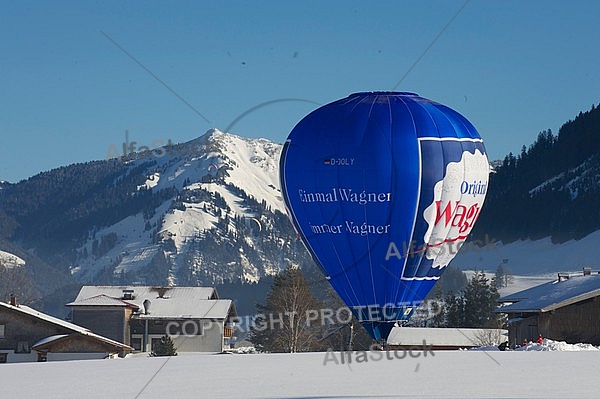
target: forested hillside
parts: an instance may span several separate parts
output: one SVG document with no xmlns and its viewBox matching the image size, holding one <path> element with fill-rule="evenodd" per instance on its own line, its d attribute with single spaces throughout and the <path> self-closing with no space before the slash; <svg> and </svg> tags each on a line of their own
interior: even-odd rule
<svg viewBox="0 0 600 399">
<path fill-rule="evenodd" d="M 506 243 L 521 239 L 535 239 L 551 236 L 553 241 L 558 243 L 573 239 L 579 239 L 600 228 L 600 208 L 598 207 L 600 195 L 600 108 L 593 106 L 589 111 L 580 113 L 576 118 L 564 124 L 556 136 L 549 130 L 541 132 L 534 143 L 528 147 L 524 145 L 519 155 L 510 154 L 496 167 L 490 177 L 489 188 L 484 208 L 472 236 L 480 239 L 486 235 Z"/>
</svg>

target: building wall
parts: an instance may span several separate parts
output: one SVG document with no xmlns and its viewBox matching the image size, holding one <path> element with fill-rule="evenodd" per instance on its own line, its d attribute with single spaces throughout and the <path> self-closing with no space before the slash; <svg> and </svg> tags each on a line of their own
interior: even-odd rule
<svg viewBox="0 0 600 399">
<path fill-rule="evenodd" d="M 70 335 L 72 336 L 35 348 L 37 349 L 54 353 L 119 353 L 123 351 L 122 349 L 105 342 L 100 341 L 91 337 L 77 334 Z"/>
<path fill-rule="evenodd" d="M 47 361 L 58 361 L 79 360 L 103 359 L 110 355 L 110 354 L 106 352 L 102 353 L 98 352 L 91 353 L 47 353 Z"/>
<path fill-rule="evenodd" d="M 74 306 L 72 314 L 72 322 L 78 325 L 89 329 L 96 334 L 109 338 L 128 345 L 130 344 L 129 339 L 130 338 L 129 327 L 127 320 L 132 310 L 123 307 L 93 306 Z"/>
<path fill-rule="evenodd" d="M 596 297 L 591 299 L 573 304 L 553 311 L 540 314 L 538 321 L 540 333 L 545 337 L 570 343 L 589 343 L 593 345 L 600 345 L 600 298 Z"/>
<path fill-rule="evenodd" d="M 40 340 L 49 336 L 64 334 L 71 334 L 70 330 L 16 311 L 1 307 L 0 310 L 0 324 L 5 325 L 4 338 L 0 339 L 0 352 L 6 353 L 11 351 L 12 355 L 11 358 L 17 359 L 16 354 L 20 358 L 29 358 L 30 354 L 36 359 L 35 351 L 31 350 L 31 346 Z M 19 349 L 26 349 L 25 346 L 29 349 L 20 354 L 15 352 L 19 352 Z"/>
<path fill-rule="evenodd" d="M 37 362 L 37 353 L 35 350 L 31 350 L 31 352 L 27 353 L 16 353 L 12 350 L 4 350 L 0 349 L 0 353 L 7 353 L 7 363 L 12 363 L 33 362 Z"/>
<path fill-rule="evenodd" d="M 223 329 L 224 321 L 219 321 L 201 320 L 200 323 L 202 331 L 200 335 L 183 335 L 173 339 L 175 346 L 182 352 L 223 352 Z M 187 332 L 191 332 L 192 328 L 187 328 Z"/>
<path fill-rule="evenodd" d="M 600 345 L 600 297 L 596 297 L 591 299 L 573 304 L 548 312 L 532 315 L 509 326 L 509 337 L 511 345 L 516 344 L 520 344 L 524 340 L 535 341 L 540 334 L 545 338 L 572 343 L 589 343 L 595 345 Z"/>
<path fill-rule="evenodd" d="M 224 320 L 211 320 L 183 319 L 181 320 L 148 320 L 148 341 L 145 348 L 141 347 L 142 351 L 152 352 L 152 340 L 158 340 L 166 334 L 170 336 L 173 341 L 176 348 L 177 352 L 210 352 L 214 353 L 223 351 L 224 339 L 223 335 L 224 327 Z M 131 322 L 132 341 L 137 347 L 137 342 L 144 343 L 145 320 L 133 319 Z"/>
<path fill-rule="evenodd" d="M 509 344 L 513 347 L 517 345 L 521 345 L 525 341 L 535 341 L 539 335 L 538 324 L 538 316 L 532 316 L 523 319 L 518 322 L 512 323 L 509 327 Z"/>
</svg>

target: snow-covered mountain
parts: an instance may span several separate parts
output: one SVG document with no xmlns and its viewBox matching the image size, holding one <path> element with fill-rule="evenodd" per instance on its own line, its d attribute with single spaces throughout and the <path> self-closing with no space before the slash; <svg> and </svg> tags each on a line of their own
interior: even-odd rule
<svg viewBox="0 0 600 399">
<path fill-rule="evenodd" d="M 272 275 L 289 265 L 311 262 L 294 233 L 286 217 L 278 183 L 278 162 L 281 145 L 262 139 L 247 139 L 213 129 L 198 139 L 150 153 L 150 163 L 146 153 L 139 151 L 122 160 L 132 169 L 141 169 L 144 179 L 137 189 L 156 193 L 171 189 L 174 195 L 165 199 L 155 207 L 134 213 L 112 224 L 93 229 L 93 233 L 75 249 L 77 256 L 70 268 L 71 274 L 79 281 L 103 281 L 115 283 L 157 283 L 182 284 L 215 284 L 232 281 L 258 282 L 262 277 Z"/>
</svg>

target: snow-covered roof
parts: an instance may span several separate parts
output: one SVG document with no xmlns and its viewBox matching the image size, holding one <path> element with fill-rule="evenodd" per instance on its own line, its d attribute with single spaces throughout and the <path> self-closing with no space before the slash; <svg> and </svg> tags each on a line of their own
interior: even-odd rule
<svg viewBox="0 0 600 399">
<path fill-rule="evenodd" d="M 110 339 L 94 333 L 88 329 L 58 318 L 46 314 L 24 305 L 20 305 L 14 306 L 0 301 L 0 306 L 13 311 L 18 312 L 51 324 L 62 327 L 75 333 L 91 337 L 109 344 L 128 350 L 133 350 L 133 348 L 117 341 Z"/>
<path fill-rule="evenodd" d="M 151 301 L 150 310 L 148 314 L 142 314 L 135 316 L 144 319 L 201 319 L 226 319 L 230 313 L 233 304 L 232 300 L 225 299 L 211 300 L 203 300 L 195 302 L 190 302 L 178 301 L 172 298 L 165 299 L 163 298 L 157 298 Z"/>
<path fill-rule="evenodd" d="M 159 297 L 161 289 L 165 298 L 184 299 L 195 300 L 218 299 L 218 295 L 214 287 L 165 287 L 143 286 L 90 286 L 82 287 L 74 302 L 100 295 L 104 295 L 116 298 L 123 298 L 124 290 L 132 293 L 133 298 L 126 301 L 135 304 L 141 307 L 145 299 L 151 300 Z"/>
<path fill-rule="evenodd" d="M 185 319 L 189 318 L 198 319 L 224 319 L 228 317 L 233 306 L 233 301 L 225 299 L 218 299 L 218 295 L 215 289 L 211 287 L 162 287 L 140 286 L 83 286 L 76 299 L 66 306 L 125 306 L 131 304 L 137 306 L 140 310 L 144 310 L 144 301 L 150 301 L 148 314 L 140 314 L 135 317 L 155 319 L 161 318 L 170 319 Z M 130 294 L 132 299 L 125 299 L 124 292 Z"/>
<path fill-rule="evenodd" d="M 133 303 L 116 298 L 103 294 L 91 297 L 82 299 L 78 301 L 72 302 L 65 306 L 109 306 L 126 307 L 130 307 L 139 308 L 139 306 Z"/>
<path fill-rule="evenodd" d="M 97 340 L 117 348 L 125 349 L 129 351 L 133 350 L 133 348 L 128 346 L 101 336 L 91 333 L 83 334 L 79 332 L 75 332 L 70 334 L 62 334 L 50 336 L 42 339 L 33 344 L 31 348 L 38 351 L 44 351 L 51 350 L 52 345 L 60 341 L 67 341 L 73 338 L 83 336 Z"/>
<path fill-rule="evenodd" d="M 391 331 L 387 339 L 387 345 L 423 345 L 423 340 L 428 345 L 436 346 L 469 347 L 481 346 L 484 339 L 491 337 L 500 341 L 506 341 L 507 330 L 497 329 L 446 328 L 428 328 L 406 327 L 394 327 Z"/>
<path fill-rule="evenodd" d="M 58 334 L 60 335 L 55 335 L 44 338 L 36 342 L 32 347 L 34 349 L 37 347 L 48 344 L 61 339 L 65 338 L 69 336 L 68 334 Z"/>
<path fill-rule="evenodd" d="M 573 276 L 561 281 L 557 280 L 547 283 L 505 296 L 499 299 L 499 302 L 512 304 L 505 305 L 498 308 L 496 312 L 507 313 L 532 313 L 546 312 L 588 299 L 595 297 L 600 295 L 600 274 L 585 275 Z"/>
</svg>

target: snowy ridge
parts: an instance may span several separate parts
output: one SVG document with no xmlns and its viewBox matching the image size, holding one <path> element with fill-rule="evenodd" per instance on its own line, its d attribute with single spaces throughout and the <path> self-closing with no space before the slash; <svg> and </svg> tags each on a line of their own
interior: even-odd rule
<svg viewBox="0 0 600 399">
<path fill-rule="evenodd" d="M 158 168 L 156 172 L 149 174 L 145 186 L 154 189 L 160 189 L 168 187 L 184 188 L 186 181 L 205 183 L 221 179 L 225 182 L 233 184 L 243 190 L 249 195 L 257 199 L 264 199 L 272 208 L 284 212 L 284 206 L 279 187 L 278 170 L 278 161 L 282 146 L 264 139 L 250 139 L 227 133 L 222 132 L 217 129 L 212 129 L 200 138 L 184 143 L 191 147 L 193 143 L 195 152 L 181 156 L 173 149 L 173 157 L 167 153 L 162 157 L 152 159 L 157 161 Z"/>
<path fill-rule="evenodd" d="M 258 199 L 263 199 L 274 209 L 285 212 L 285 208 L 279 187 L 278 168 L 278 161 L 282 146 L 264 139 L 248 139 L 225 133 L 215 129 L 212 135 L 213 142 L 219 142 L 223 149 L 221 161 L 229 167 L 228 175 L 225 179 L 226 182 L 232 182 L 250 195 Z"/>
<path fill-rule="evenodd" d="M 208 284 L 239 280 L 256 283 L 262 276 L 275 274 L 282 268 L 302 261 L 296 257 L 308 256 L 303 252 L 295 250 L 293 229 L 284 216 L 285 209 L 279 188 L 278 161 L 282 146 L 264 139 L 249 139 L 212 129 L 200 138 L 165 150 L 164 156 L 149 158 L 136 153 L 136 159 L 124 161 L 133 167 L 143 167 L 143 184 L 137 185 L 137 191 L 146 190 L 156 194 L 170 190 L 176 194 L 154 209 L 130 216 L 112 225 L 93 232 L 87 242 L 77 251 L 81 255 L 71 269 L 71 273 L 81 281 L 97 281 L 123 284 L 130 283 L 159 283 L 166 272 L 169 284 Z M 187 147 L 195 151 L 177 153 L 175 149 Z"/>
<path fill-rule="evenodd" d="M 8 252 L 2 251 L 0 249 L 0 265 L 7 269 L 10 269 L 22 266 L 24 266 L 26 262 L 21 258 L 15 255 Z"/>
</svg>

